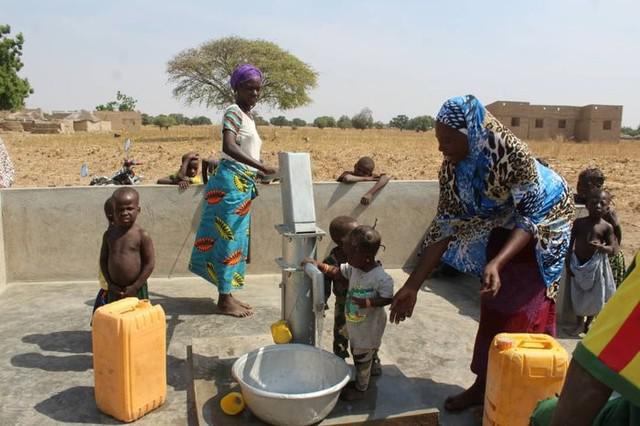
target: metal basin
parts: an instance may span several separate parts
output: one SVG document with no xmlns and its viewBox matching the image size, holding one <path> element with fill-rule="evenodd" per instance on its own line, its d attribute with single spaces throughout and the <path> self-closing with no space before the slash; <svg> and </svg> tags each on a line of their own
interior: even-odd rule
<svg viewBox="0 0 640 426">
<path fill-rule="evenodd" d="M 350 379 L 350 368 L 342 359 L 329 352 L 312 346 L 300 344 L 287 344 L 262 347 L 241 356 L 232 366 L 232 375 L 239 384 L 246 403 L 254 414 L 262 420 L 275 425 L 298 426 L 314 424 L 325 418 L 335 406 L 340 392 Z"/>
</svg>

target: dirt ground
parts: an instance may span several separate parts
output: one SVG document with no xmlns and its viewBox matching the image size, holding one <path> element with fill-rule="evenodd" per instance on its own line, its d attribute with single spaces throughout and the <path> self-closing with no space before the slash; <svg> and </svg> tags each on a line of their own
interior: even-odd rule
<svg viewBox="0 0 640 426">
<path fill-rule="evenodd" d="M 16 170 L 16 181 L 14 187 L 35 187 L 88 185 L 91 176 L 112 175 L 120 166 L 124 156 L 123 143 L 128 136 L 133 142 L 130 157 L 143 162 L 136 170 L 145 183 L 154 183 L 158 178 L 175 172 L 179 168 L 181 155 L 189 151 L 199 152 L 202 156 L 217 155 L 221 147 L 219 126 L 177 126 L 168 130 L 146 127 L 139 133 L 127 135 L 77 133 L 66 135 L 34 135 L 27 133 L 0 133 L 8 148 Z M 369 155 L 376 161 L 376 170 L 390 174 L 396 179 L 436 179 L 441 160 L 433 132 L 420 133 L 390 129 L 360 131 L 356 130 L 301 128 L 297 129 L 266 127 L 259 129 L 263 140 L 263 162 L 276 165 L 278 151 L 304 151 L 311 152 L 314 180 L 333 180 L 344 170 L 351 169 L 360 156 Z M 534 153 L 545 160 L 574 187 L 579 172 L 590 165 L 600 167 L 607 177 L 606 185 L 613 193 L 623 229 L 623 248 L 627 259 L 640 248 L 640 224 L 637 219 L 640 209 L 640 142 L 626 141 L 607 143 L 580 143 L 548 140 L 529 142 Z M 82 163 L 88 164 L 90 177 L 80 177 Z"/>
</svg>

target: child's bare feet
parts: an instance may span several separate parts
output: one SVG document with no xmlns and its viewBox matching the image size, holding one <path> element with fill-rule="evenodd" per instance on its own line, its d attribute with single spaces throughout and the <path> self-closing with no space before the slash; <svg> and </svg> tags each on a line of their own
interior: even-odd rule
<svg viewBox="0 0 640 426">
<path fill-rule="evenodd" d="M 230 294 L 220 294 L 217 305 L 218 313 L 223 315 L 227 315 L 240 318 L 247 317 L 253 315 L 253 310 L 242 305 L 238 300 L 233 298 Z"/>
<path fill-rule="evenodd" d="M 446 410 L 451 412 L 462 411 L 470 407 L 483 404 L 484 400 L 484 383 L 480 383 L 476 380 L 470 388 L 456 395 L 448 397 L 445 401 L 444 406 Z"/>
</svg>

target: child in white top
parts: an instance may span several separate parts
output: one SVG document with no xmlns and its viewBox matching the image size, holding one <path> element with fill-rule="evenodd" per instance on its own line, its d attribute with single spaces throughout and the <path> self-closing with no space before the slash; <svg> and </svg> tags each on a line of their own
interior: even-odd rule
<svg viewBox="0 0 640 426">
<path fill-rule="evenodd" d="M 357 227 L 347 235 L 343 244 L 348 263 L 344 263 L 337 267 L 306 258 L 305 262 L 311 262 L 317 265 L 321 272 L 336 279 L 343 276 L 349 280 L 349 288 L 345 305 L 346 325 L 351 349 L 356 370 L 356 380 L 348 385 L 341 394 L 341 399 L 348 400 L 362 399 L 368 389 L 373 358 L 381 344 L 381 339 L 385 329 L 387 318 L 384 307 L 391 303 L 393 295 L 393 278 L 385 272 L 381 265 L 375 258 L 381 242 L 380 233 L 371 226 L 362 225 Z"/>
</svg>

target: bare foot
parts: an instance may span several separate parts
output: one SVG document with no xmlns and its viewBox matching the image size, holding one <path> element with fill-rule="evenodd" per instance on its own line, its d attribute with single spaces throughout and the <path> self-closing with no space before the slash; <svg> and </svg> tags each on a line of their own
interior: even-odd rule
<svg viewBox="0 0 640 426">
<path fill-rule="evenodd" d="M 230 297 L 234 299 L 238 304 L 246 309 L 251 310 L 253 309 L 253 307 L 247 303 L 240 300 L 234 297 L 233 294 L 230 294 Z"/>
<path fill-rule="evenodd" d="M 470 407 L 483 404 L 484 400 L 484 383 L 478 383 L 477 379 L 470 388 L 456 395 L 448 397 L 445 401 L 444 407 L 446 410 L 451 412 L 462 411 Z"/>
<path fill-rule="evenodd" d="M 253 315 L 253 310 L 242 305 L 235 299 L 231 295 L 227 294 L 220 294 L 217 306 L 219 314 L 231 316 L 241 318 L 247 317 Z"/>
</svg>

